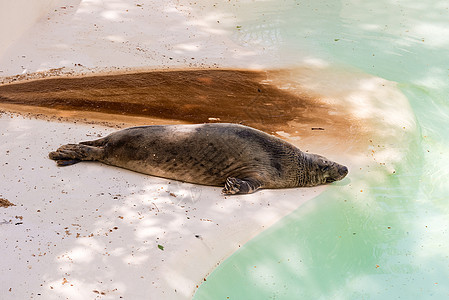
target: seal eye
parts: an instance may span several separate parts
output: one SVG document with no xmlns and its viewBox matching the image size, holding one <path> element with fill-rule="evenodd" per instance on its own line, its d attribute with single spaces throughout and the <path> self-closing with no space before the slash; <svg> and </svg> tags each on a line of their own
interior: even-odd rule
<svg viewBox="0 0 449 300">
<path fill-rule="evenodd" d="M 329 166 L 325 165 L 327 166 L 324 166 L 320 169 L 324 172 L 326 172 L 329 168 Z"/>
</svg>

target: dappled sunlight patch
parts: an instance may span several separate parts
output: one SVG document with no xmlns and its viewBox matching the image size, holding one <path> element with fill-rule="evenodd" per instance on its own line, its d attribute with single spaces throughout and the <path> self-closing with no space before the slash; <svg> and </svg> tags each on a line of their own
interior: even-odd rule
<svg viewBox="0 0 449 300">
<path fill-rule="evenodd" d="M 445 257 L 447 254 L 447 249 L 445 245 L 442 241 L 445 241 L 447 233 L 449 232 L 449 226 L 447 222 L 447 216 L 444 214 L 432 214 L 432 216 L 428 216 L 424 213 L 416 220 L 415 220 L 413 229 L 417 235 L 417 241 L 412 249 L 409 249 L 416 259 L 416 264 L 424 264 L 430 261 L 435 265 L 439 264 L 437 259 L 440 257 Z M 449 270 L 441 271 L 449 275 Z M 421 208 L 425 210 L 425 207 Z"/>
<path fill-rule="evenodd" d="M 83 247 L 78 247 L 73 249 L 69 252 L 65 254 L 62 254 L 59 258 L 66 261 L 67 262 L 79 264 L 87 264 L 91 263 L 94 258 L 94 252 L 92 251 L 96 250 L 100 250 L 100 247 L 97 247 L 97 249 L 90 243 L 89 248 Z M 66 272 L 69 270 L 65 270 Z"/>
</svg>

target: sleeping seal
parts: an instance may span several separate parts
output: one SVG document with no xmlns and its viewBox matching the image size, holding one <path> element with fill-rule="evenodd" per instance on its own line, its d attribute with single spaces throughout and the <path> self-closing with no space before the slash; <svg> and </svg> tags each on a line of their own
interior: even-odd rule
<svg viewBox="0 0 449 300">
<path fill-rule="evenodd" d="M 243 125 L 221 123 L 194 125 L 161 125 L 134 127 L 118 131 L 100 139 L 73 144 L 64 145 L 49 154 L 50 159 L 56 160 L 59 166 L 71 165 L 80 161 L 96 161 L 146 174 L 192 183 L 215 186 L 224 186 L 223 194 L 250 194 L 261 188 L 286 188 L 315 186 L 343 179 L 348 173 L 347 167 L 331 161 L 321 156 L 303 152 L 292 144 L 258 130 Z"/>
</svg>

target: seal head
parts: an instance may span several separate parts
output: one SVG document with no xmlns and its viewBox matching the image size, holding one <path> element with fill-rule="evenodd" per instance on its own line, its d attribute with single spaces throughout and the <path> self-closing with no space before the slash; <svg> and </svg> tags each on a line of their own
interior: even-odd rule
<svg viewBox="0 0 449 300">
<path fill-rule="evenodd" d="M 306 168 L 308 172 L 304 174 L 304 182 L 304 186 L 314 186 L 322 184 L 330 183 L 341 180 L 348 174 L 348 169 L 346 166 L 339 164 L 324 157 L 320 155 L 314 154 L 304 153 L 304 157 Z M 301 168 L 298 172 L 304 172 Z"/>
</svg>

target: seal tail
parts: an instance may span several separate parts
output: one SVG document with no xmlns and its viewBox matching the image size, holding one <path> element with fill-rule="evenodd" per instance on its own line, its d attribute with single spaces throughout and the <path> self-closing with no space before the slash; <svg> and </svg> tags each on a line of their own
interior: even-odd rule
<svg viewBox="0 0 449 300">
<path fill-rule="evenodd" d="M 100 159 L 102 157 L 103 149 L 98 147 L 81 144 L 68 144 L 62 146 L 55 151 L 49 152 L 49 158 L 56 161 L 59 166 L 66 166 L 71 165 L 77 163 L 81 161 L 91 161 Z"/>
</svg>

